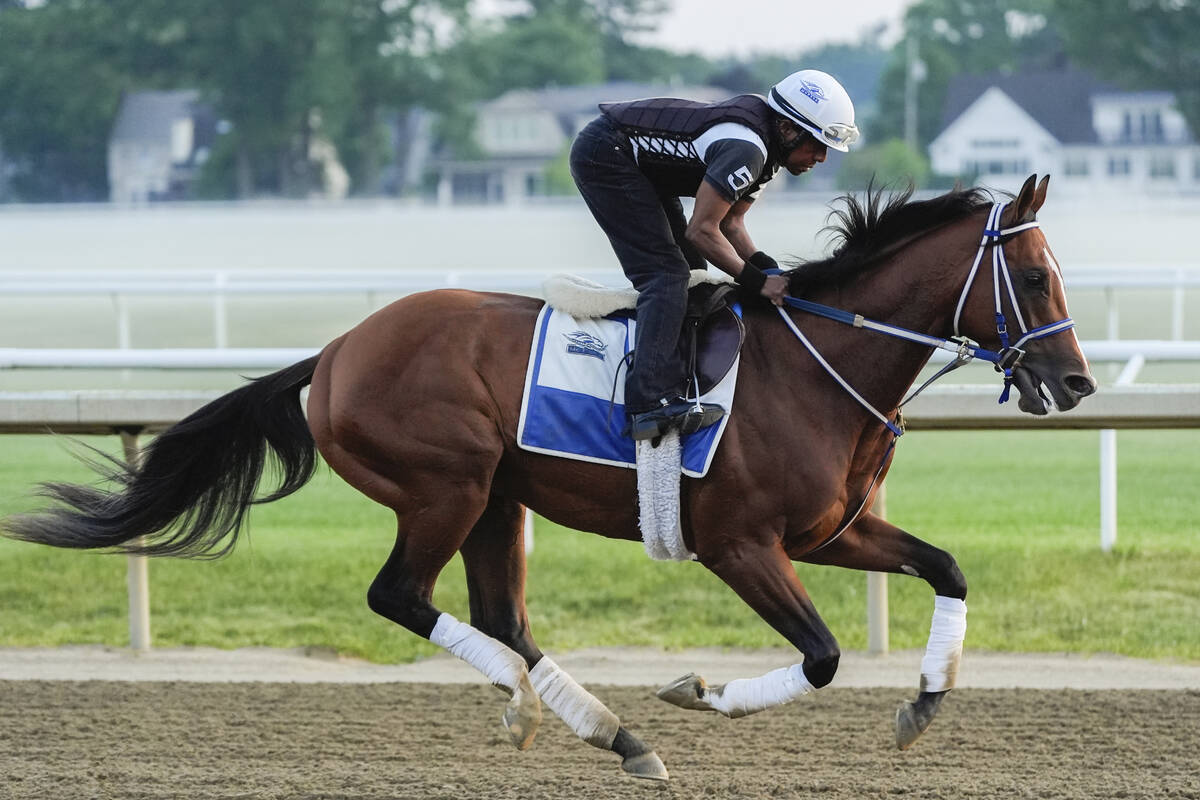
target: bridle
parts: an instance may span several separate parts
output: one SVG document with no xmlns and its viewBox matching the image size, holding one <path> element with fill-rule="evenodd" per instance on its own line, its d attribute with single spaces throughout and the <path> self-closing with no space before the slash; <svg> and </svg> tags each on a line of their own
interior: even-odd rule
<svg viewBox="0 0 1200 800">
<path fill-rule="evenodd" d="M 976 254 L 957 303 L 953 323 L 953 336 L 948 339 L 921 333 L 889 324 L 867 319 L 860 315 L 791 296 L 784 297 L 785 305 L 859 328 L 863 328 L 954 353 L 956 358 L 904 398 L 898 407 L 896 419 L 892 420 L 873 406 L 834 369 L 804 335 L 783 307 L 777 310 L 789 328 L 827 373 L 864 408 L 892 432 L 893 436 L 857 511 L 834 534 L 813 551 L 823 548 L 839 537 L 861 514 L 903 430 L 900 409 L 940 377 L 976 358 L 991 362 L 1004 376 L 1004 386 L 998 402 L 1003 404 L 1009 399 L 1014 370 L 1024 357 L 1023 344 L 1074 328 L 1074 321 L 1069 317 L 1031 330 L 1027 328 L 1018 303 L 1003 249 L 1005 241 L 1028 230 L 1041 227 L 1036 220 L 1005 228 L 998 227 L 1007 202 L 995 202 L 992 207 Z M 966 299 L 974 283 L 985 252 L 991 246 L 992 252 L 995 321 L 1001 346 L 999 351 L 982 348 L 960 333 L 959 325 Z M 1000 291 L 1001 274 L 1022 336 L 1011 346 Z M 778 275 L 782 270 L 769 270 Z"/>
<path fill-rule="evenodd" d="M 1074 321 L 1069 317 L 1029 330 L 1021 313 L 1003 250 L 1004 241 L 1027 230 L 1040 227 L 1036 220 L 1005 228 L 998 227 L 1007 202 L 997 202 L 992 206 L 978 249 L 958 300 L 953 321 L 954 336 L 947 339 L 864 318 L 860 315 L 787 295 L 784 299 L 785 305 L 859 328 L 863 328 L 954 353 L 956 358 L 899 403 L 902 407 L 940 377 L 976 358 L 991 362 L 1004 376 L 1004 386 L 998 402 L 1005 403 L 1009 400 L 1014 370 L 1024 357 L 1023 344 L 1074 328 Z M 985 252 L 992 247 L 993 287 L 995 318 L 1001 349 L 997 351 L 981 347 L 960 333 L 960 319 L 968 295 L 974 283 Z M 860 404 L 897 436 L 902 435 L 902 428 L 871 405 L 826 361 L 782 307 L 777 310 L 792 332 L 825 370 Z M 1021 335 L 1011 346 L 1000 289 L 1002 275 Z"/>
<path fill-rule="evenodd" d="M 1013 369 L 1019 365 L 1025 354 L 1021 347 L 1028 342 L 1049 336 L 1074 327 L 1074 321 L 1069 317 L 1031 330 L 1027 328 L 1016 297 L 1011 275 L 1004 256 L 1003 239 L 1041 226 L 1036 220 L 1002 229 L 998 227 L 1007 202 L 998 202 L 993 205 L 977 252 L 957 304 L 953 321 L 954 338 L 964 339 L 959 329 L 962 311 L 987 247 L 992 246 L 994 310 L 997 332 L 1001 346 L 994 360 L 980 353 L 979 356 L 993 362 L 998 370 L 1004 373 L 1004 387 L 999 403 L 1008 401 L 1012 382 Z M 1014 314 L 1022 336 L 1010 346 L 1007 322 L 1003 312 L 1000 281 L 1002 275 Z"/>
</svg>

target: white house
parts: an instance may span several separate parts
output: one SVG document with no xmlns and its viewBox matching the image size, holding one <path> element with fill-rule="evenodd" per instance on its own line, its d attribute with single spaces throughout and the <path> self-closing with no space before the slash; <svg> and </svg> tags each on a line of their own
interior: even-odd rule
<svg viewBox="0 0 1200 800">
<path fill-rule="evenodd" d="M 475 140 L 482 154 L 482 158 L 470 160 L 448 157 L 436 160 L 433 165 L 438 174 L 438 203 L 517 203 L 546 193 L 545 178 L 547 168 L 564 155 L 579 130 L 599 114 L 597 105 L 602 102 L 666 96 L 712 102 L 729 97 L 729 91 L 711 87 L 692 87 L 615 82 L 597 85 L 510 91 L 491 101 L 481 104 L 476 111 Z"/>
<path fill-rule="evenodd" d="M 1031 172 L 1054 174 L 1056 192 L 1200 193 L 1200 148 L 1168 91 L 1124 92 L 1102 84 L 1079 70 L 1060 70 L 1010 75 L 959 76 L 950 83 L 944 108 L 942 129 L 928 147 L 934 172 L 977 178 L 977 183 L 1014 191 Z"/>
<path fill-rule="evenodd" d="M 188 186 L 209 156 L 217 124 L 210 110 L 199 102 L 199 93 L 194 90 L 128 92 L 123 95 L 109 140 L 108 159 L 110 198 L 113 202 L 132 203 L 183 198 Z"/>
</svg>

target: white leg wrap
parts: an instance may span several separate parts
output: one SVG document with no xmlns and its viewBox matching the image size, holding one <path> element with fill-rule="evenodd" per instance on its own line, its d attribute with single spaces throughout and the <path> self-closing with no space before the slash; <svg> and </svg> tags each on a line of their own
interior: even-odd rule
<svg viewBox="0 0 1200 800">
<path fill-rule="evenodd" d="M 921 692 L 942 692 L 953 688 L 960 663 L 965 635 L 967 606 L 963 600 L 941 596 L 936 596 L 928 644 L 921 665 Z"/>
<path fill-rule="evenodd" d="M 511 691 L 515 690 L 527 671 L 525 661 L 520 655 L 497 640 L 484 634 L 470 625 L 459 621 L 450 614 L 441 613 L 430 636 L 430 640 L 477 669 L 495 685 L 506 688 Z"/>
<path fill-rule="evenodd" d="M 815 690 L 804 674 L 801 663 L 790 667 L 778 669 L 756 678 L 733 680 L 721 687 L 706 690 L 704 698 L 712 708 L 732 718 L 736 718 L 788 703 Z"/>
<path fill-rule="evenodd" d="M 585 742 L 601 749 L 610 749 L 621 725 L 618 717 L 579 684 L 547 656 L 543 656 L 529 673 L 533 687 L 544 703 Z"/>
</svg>

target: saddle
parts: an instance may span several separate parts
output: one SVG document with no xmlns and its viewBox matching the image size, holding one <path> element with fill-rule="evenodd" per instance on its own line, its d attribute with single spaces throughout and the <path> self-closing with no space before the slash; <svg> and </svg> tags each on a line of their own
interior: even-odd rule
<svg viewBox="0 0 1200 800">
<path fill-rule="evenodd" d="M 705 394 L 718 384 L 734 365 L 745 337 L 744 322 L 730 305 L 736 298 L 735 286 L 722 281 L 721 283 L 700 283 L 689 290 L 681 344 L 689 375 L 695 376 L 699 394 Z"/>
<path fill-rule="evenodd" d="M 718 384 L 735 363 L 745 336 L 744 322 L 731 306 L 736 298 L 736 287 L 726 280 L 714 280 L 703 272 L 693 271 L 689 288 L 688 303 L 680 344 L 680 354 L 703 395 Z M 545 280 L 542 291 L 548 304 L 575 317 L 601 317 L 617 314 L 633 317 L 637 296 L 636 290 L 611 288 L 573 275 L 557 275 Z M 690 385 L 689 390 L 694 392 L 696 386 Z"/>
</svg>

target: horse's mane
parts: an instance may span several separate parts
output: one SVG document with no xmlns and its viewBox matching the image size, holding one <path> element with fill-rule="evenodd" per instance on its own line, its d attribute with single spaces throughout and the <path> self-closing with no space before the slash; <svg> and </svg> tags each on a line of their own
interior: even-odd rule
<svg viewBox="0 0 1200 800">
<path fill-rule="evenodd" d="M 992 202 L 990 194 L 979 188 L 959 188 L 928 200 L 912 201 L 913 186 L 898 191 L 868 185 L 864 201 L 848 193 L 837 199 L 845 206 L 830 212 L 829 219 L 837 220 L 822 230 L 832 232 L 832 240 L 838 244 L 832 255 L 827 258 L 800 263 L 786 273 L 792 294 L 798 296 L 805 290 L 825 285 L 843 283 L 877 265 L 892 247 L 903 240 L 925 234 L 936 228 L 966 217 Z"/>
</svg>

